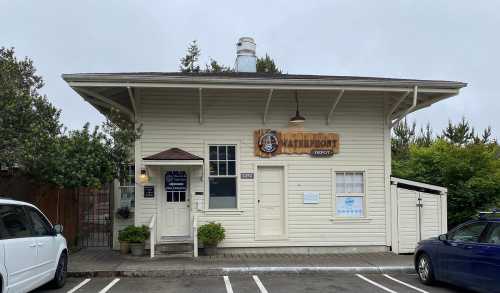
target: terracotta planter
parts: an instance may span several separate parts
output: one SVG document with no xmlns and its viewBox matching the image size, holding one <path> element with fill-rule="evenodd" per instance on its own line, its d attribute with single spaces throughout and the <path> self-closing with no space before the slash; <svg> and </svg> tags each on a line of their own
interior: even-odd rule
<svg viewBox="0 0 500 293">
<path fill-rule="evenodd" d="M 129 243 L 130 251 L 131 249 L 131 254 L 134 256 L 143 256 L 145 251 L 145 244 L 143 243 Z"/>
<path fill-rule="evenodd" d="M 129 243 L 125 241 L 120 241 L 120 254 L 124 255 L 129 253 L 130 249 Z"/>
</svg>

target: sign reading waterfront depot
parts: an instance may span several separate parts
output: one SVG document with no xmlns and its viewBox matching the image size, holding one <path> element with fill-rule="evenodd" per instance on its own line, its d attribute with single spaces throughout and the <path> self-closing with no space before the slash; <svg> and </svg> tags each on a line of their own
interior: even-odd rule
<svg viewBox="0 0 500 293">
<path fill-rule="evenodd" d="M 330 156 L 339 152 L 340 143 L 338 134 L 334 133 L 320 133 L 298 132 L 290 132 L 261 129 L 254 131 L 255 147 L 255 155 L 259 157 L 269 157 L 280 154 L 309 154 L 316 157 L 321 157 Z"/>
</svg>

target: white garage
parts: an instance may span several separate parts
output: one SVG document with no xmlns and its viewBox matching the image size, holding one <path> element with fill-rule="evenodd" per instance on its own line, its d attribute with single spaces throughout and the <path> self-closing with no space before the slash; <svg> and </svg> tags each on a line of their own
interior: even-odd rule
<svg viewBox="0 0 500 293">
<path fill-rule="evenodd" d="M 413 253 L 418 241 L 428 238 L 437 236 L 447 232 L 447 189 L 443 187 L 392 177 L 391 178 L 391 190 L 392 216 L 392 251 L 395 253 Z"/>
</svg>

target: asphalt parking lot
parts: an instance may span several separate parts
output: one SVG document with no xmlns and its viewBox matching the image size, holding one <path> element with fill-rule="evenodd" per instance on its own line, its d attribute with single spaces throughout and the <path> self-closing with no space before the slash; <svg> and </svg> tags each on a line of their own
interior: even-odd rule
<svg viewBox="0 0 500 293">
<path fill-rule="evenodd" d="M 263 274 L 259 275 L 241 275 L 202 277 L 196 276 L 173 278 L 100 278 L 86 279 L 70 278 L 64 288 L 57 290 L 41 288 L 32 292 L 77 293 L 134 292 L 161 292 L 194 293 L 204 292 L 211 293 L 244 293 L 248 292 L 267 293 L 314 292 L 396 292 L 400 293 L 413 292 L 427 293 L 464 292 L 464 291 L 444 284 L 433 287 L 422 285 L 414 274 L 358 274 L 324 275 L 299 274 L 277 275 Z"/>
</svg>

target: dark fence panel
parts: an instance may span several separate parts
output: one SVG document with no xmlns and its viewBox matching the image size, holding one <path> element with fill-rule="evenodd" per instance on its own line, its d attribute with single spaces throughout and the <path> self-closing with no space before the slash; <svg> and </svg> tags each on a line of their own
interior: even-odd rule
<svg viewBox="0 0 500 293">
<path fill-rule="evenodd" d="M 112 199 L 112 191 L 109 186 L 105 186 L 102 190 L 95 190 L 83 188 L 79 189 L 62 189 L 52 185 L 36 183 L 28 177 L 20 175 L 10 175 L 0 174 L 0 196 L 31 203 L 38 207 L 49 219 L 54 224 L 62 224 L 64 228 L 63 234 L 67 240 L 69 246 L 74 248 L 89 247 L 111 247 L 112 241 L 111 207 Z"/>
</svg>

